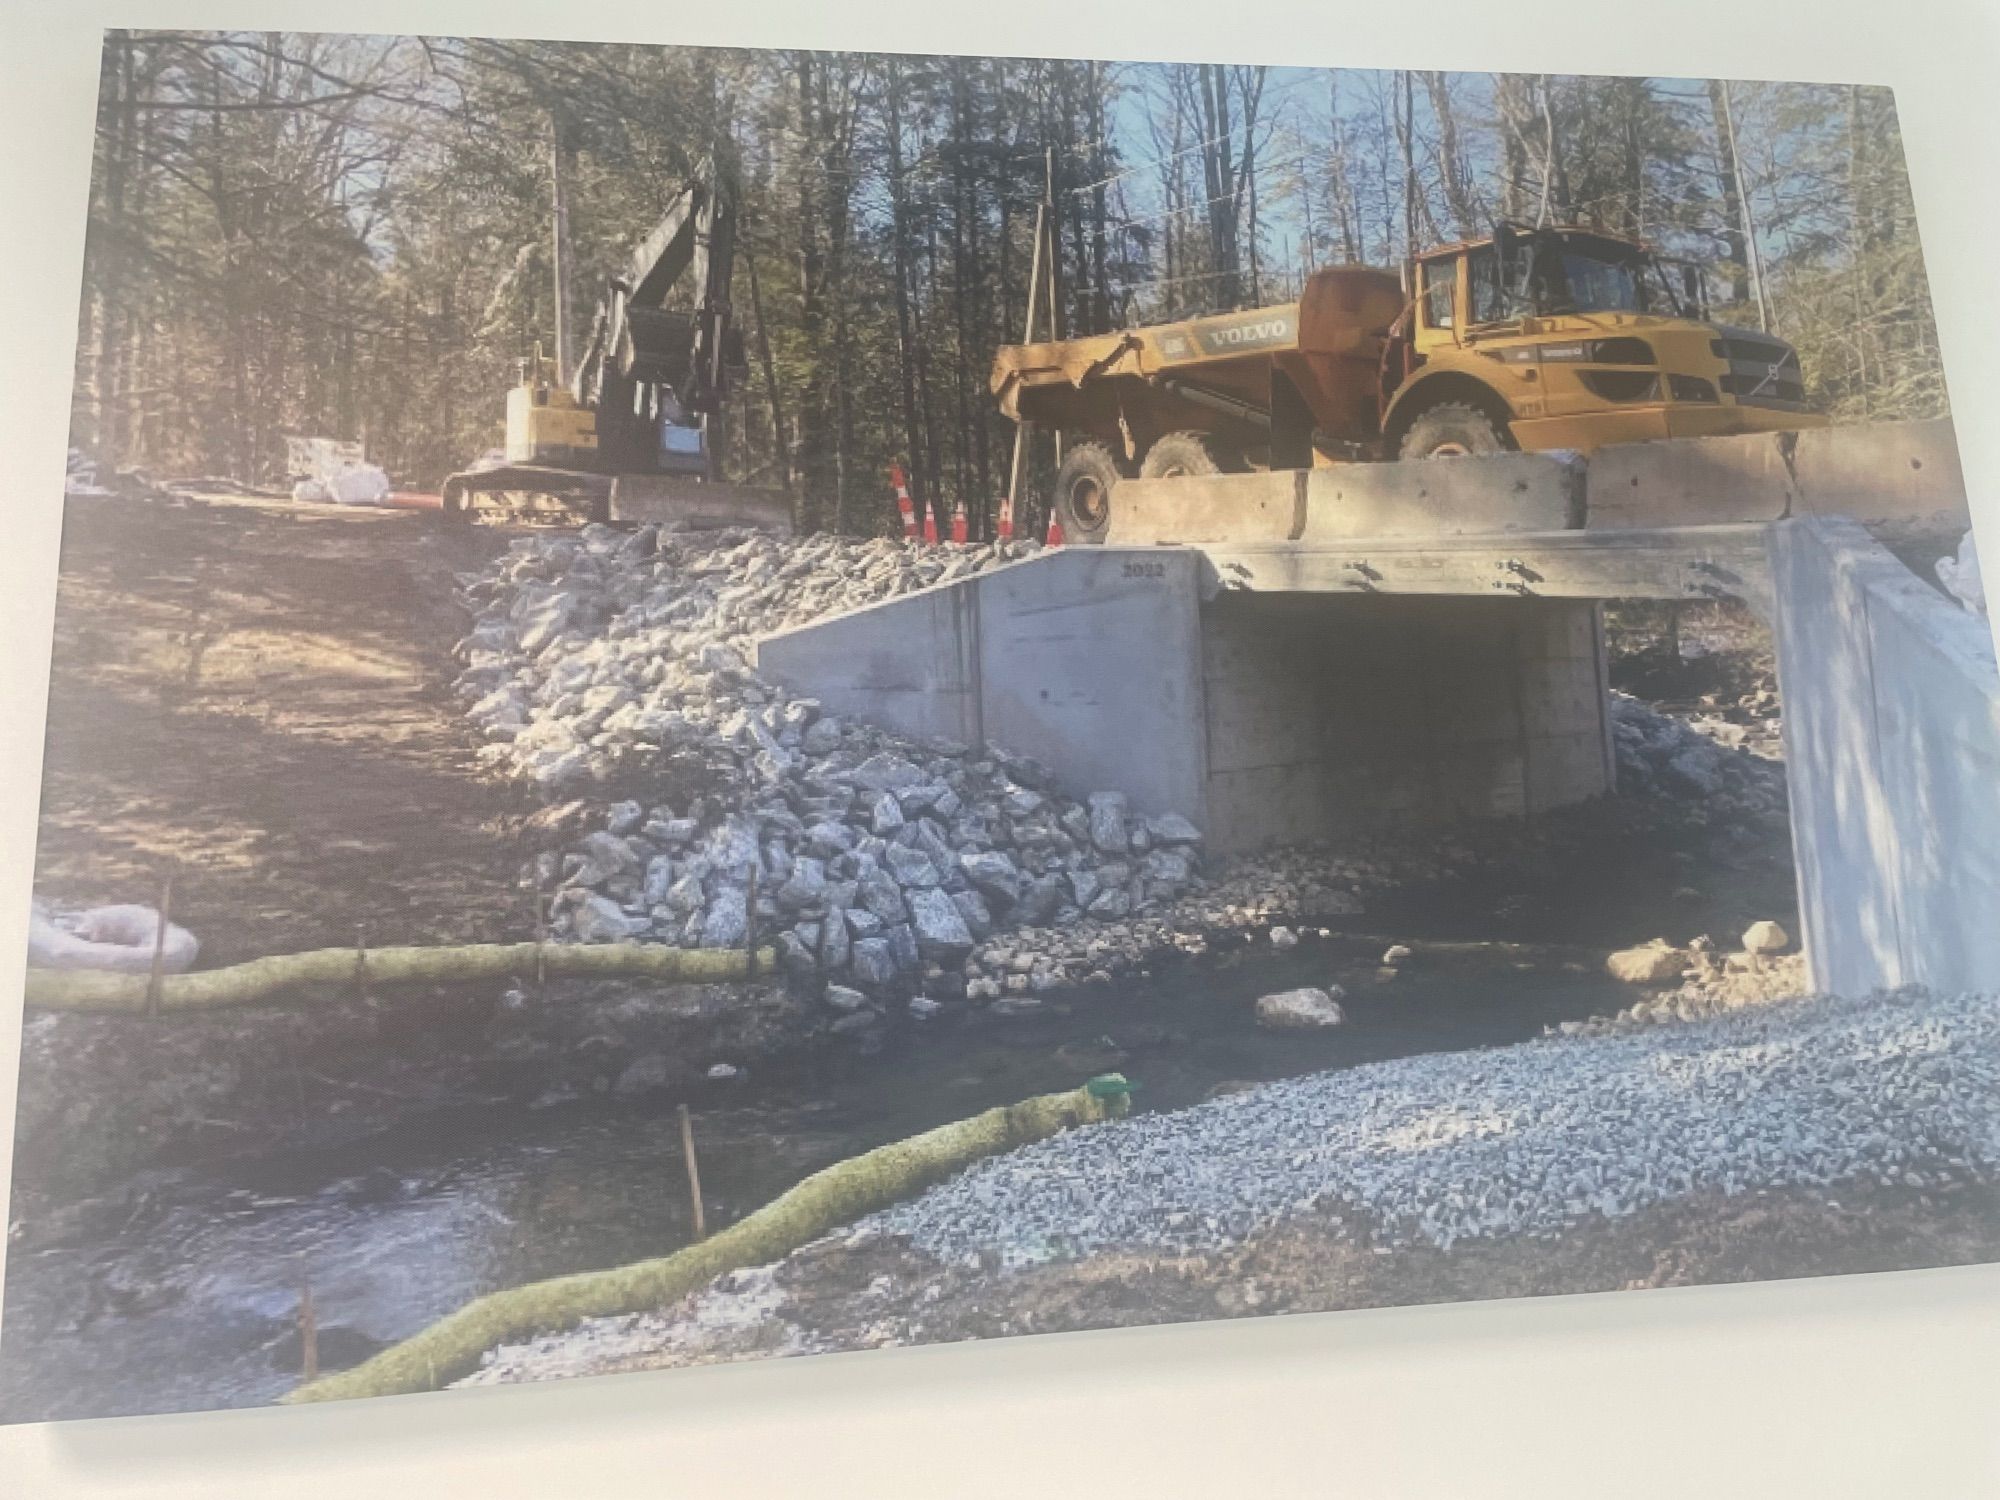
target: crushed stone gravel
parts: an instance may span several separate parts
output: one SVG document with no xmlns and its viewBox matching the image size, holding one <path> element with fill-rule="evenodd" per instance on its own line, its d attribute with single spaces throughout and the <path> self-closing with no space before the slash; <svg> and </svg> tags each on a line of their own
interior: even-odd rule
<svg viewBox="0 0 2000 1500">
<path fill-rule="evenodd" d="M 1550 1036 L 1513 1047 L 1418 1056 L 1268 1085 L 1179 1112 L 1144 1115 L 1071 1133 L 981 1163 L 918 1198 L 862 1221 L 855 1234 L 901 1234 L 938 1259 L 1018 1266 L 1112 1249 L 1196 1250 L 1227 1246 L 1293 1213 L 1339 1208 L 1366 1216 L 1380 1244 L 1425 1241 L 1443 1247 L 1480 1235 L 1551 1234 L 1588 1215 L 1621 1216 L 1677 1196 L 1868 1181 L 1914 1188 L 2000 1167 L 2000 1001 L 1990 994 L 1943 997 L 1907 991 L 1859 1000 L 1814 998 L 1731 1012 L 1704 1021 L 1583 1037 Z"/>
</svg>

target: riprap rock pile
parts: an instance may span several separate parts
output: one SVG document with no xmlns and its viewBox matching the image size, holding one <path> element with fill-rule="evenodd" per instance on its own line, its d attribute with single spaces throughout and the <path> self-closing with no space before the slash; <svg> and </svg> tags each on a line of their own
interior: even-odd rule
<svg viewBox="0 0 2000 1500">
<path fill-rule="evenodd" d="M 713 947 L 742 945 L 749 930 L 782 946 L 789 964 L 847 979 L 857 1021 L 867 1021 L 871 1001 L 963 963 L 975 946 L 1003 928 L 1120 919 L 1156 910 L 1194 884 L 1199 832 L 1182 817 L 1138 817 L 1116 791 L 1069 799 L 1036 763 L 991 749 L 907 738 L 837 716 L 758 677 L 750 664 L 756 637 L 1015 560 L 1035 550 L 1032 543 L 945 547 L 822 536 L 793 540 L 760 533 L 617 532 L 595 526 L 573 535 L 521 539 L 488 573 L 466 581 L 464 600 L 475 614 L 457 690 L 490 742 L 481 756 L 559 796 L 580 796 L 594 805 L 578 843 L 542 854 L 534 878 L 552 892 L 553 931 L 582 941 L 651 940 Z"/>
</svg>

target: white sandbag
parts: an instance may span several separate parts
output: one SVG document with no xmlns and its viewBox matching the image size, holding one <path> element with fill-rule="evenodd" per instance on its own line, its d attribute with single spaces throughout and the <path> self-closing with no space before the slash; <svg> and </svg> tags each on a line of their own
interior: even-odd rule
<svg viewBox="0 0 2000 1500">
<path fill-rule="evenodd" d="M 300 479 L 292 488 L 292 497 L 295 502 L 325 503 L 332 500 L 325 481 L 315 478 Z"/>
<path fill-rule="evenodd" d="M 378 466 L 370 464 L 346 465 L 333 475 L 328 483 L 333 501 L 340 504 L 357 505 L 378 504 L 388 497 L 392 486 L 385 471 Z"/>
<path fill-rule="evenodd" d="M 65 486 L 65 493 L 71 495 L 103 497 L 114 493 L 99 483 L 99 472 L 96 464 L 74 447 L 68 450 Z"/>
<path fill-rule="evenodd" d="M 56 916 L 37 906 L 31 910 L 28 961 L 32 968 L 150 973 L 161 918 L 155 909 L 137 905 L 115 905 Z M 199 942 L 191 932 L 169 921 L 161 954 L 162 972 L 179 973 L 192 967 L 199 953 Z"/>
<path fill-rule="evenodd" d="M 1960 601 L 1965 608 L 1976 613 L 1984 614 L 1987 607 L 1973 532 L 1968 530 L 1962 539 L 1955 558 L 1947 557 L 1939 560 L 1936 566 L 1937 576 L 1947 591 Z"/>
</svg>

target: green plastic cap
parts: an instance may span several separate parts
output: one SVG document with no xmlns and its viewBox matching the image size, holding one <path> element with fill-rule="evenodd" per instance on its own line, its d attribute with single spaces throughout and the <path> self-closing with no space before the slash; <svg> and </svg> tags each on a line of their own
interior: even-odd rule
<svg viewBox="0 0 2000 1500">
<path fill-rule="evenodd" d="M 1088 1080 L 1084 1087 L 1087 1093 L 1093 1098 L 1104 1099 L 1129 1096 L 1137 1086 L 1118 1072 L 1097 1075 Z"/>
</svg>

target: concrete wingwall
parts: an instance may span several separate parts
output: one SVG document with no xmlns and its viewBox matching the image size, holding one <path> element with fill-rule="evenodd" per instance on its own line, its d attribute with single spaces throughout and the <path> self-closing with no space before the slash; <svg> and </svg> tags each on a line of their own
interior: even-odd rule
<svg viewBox="0 0 2000 1500">
<path fill-rule="evenodd" d="M 911 735 L 995 745 L 1046 763 L 1074 791 L 1122 789 L 1144 813 L 1176 811 L 1199 821 L 1205 780 L 1199 659 L 1202 554 L 1187 549 L 1065 548 L 763 639 L 758 646 L 759 672 L 840 712 Z"/>
<path fill-rule="evenodd" d="M 1770 529 L 1776 636 L 1804 942 L 1815 988 L 1851 995 L 1913 982 L 1950 992 L 2000 988 L 2000 680 L 1988 627 L 1917 577 L 1854 522 L 1815 517 L 1781 522 Z"/>
<path fill-rule="evenodd" d="M 1532 813 L 1609 791 L 1613 779 L 1599 607 L 1572 600 L 1267 595 L 1215 589 L 1193 549 L 1068 548 L 767 638 L 758 645 L 759 671 L 833 710 L 912 734 L 996 745 L 1047 764 L 1071 793 L 1120 789 L 1141 812 L 1180 812 L 1201 827 L 1213 849 L 1232 851 L 1391 824 Z"/>
</svg>

